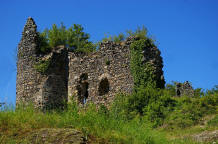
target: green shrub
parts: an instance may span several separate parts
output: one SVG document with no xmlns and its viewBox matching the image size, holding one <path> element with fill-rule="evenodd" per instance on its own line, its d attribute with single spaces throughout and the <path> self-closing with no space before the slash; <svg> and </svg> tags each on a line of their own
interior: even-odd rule
<svg viewBox="0 0 218 144">
<path fill-rule="evenodd" d="M 189 127 L 195 125 L 199 123 L 203 117 L 209 114 L 213 114 L 216 113 L 217 109 L 217 103 L 215 103 L 215 101 L 217 98 L 217 96 L 215 95 L 211 95 L 209 96 L 205 96 L 198 98 L 193 98 L 186 96 L 181 97 L 179 98 L 175 98 L 175 99 L 177 102 L 173 112 L 169 113 L 164 123 L 168 125 L 168 128 L 184 128 Z"/>
<path fill-rule="evenodd" d="M 115 36 L 105 34 L 103 40 L 102 38 L 102 42 L 111 41 L 118 43 L 119 43 L 125 40 L 126 39 L 126 35 L 122 33 L 118 34 L 118 36 L 114 35 Z"/>
<path fill-rule="evenodd" d="M 106 65 L 110 65 L 110 60 L 106 59 L 105 62 Z"/>
<path fill-rule="evenodd" d="M 169 92 L 171 96 L 176 96 L 176 82 L 172 81 L 172 83 L 170 83 L 166 84 L 165 89 Z"/>
<path fill-rule="evenodd" d="M 129 36 L 135 36 L 141 39 L 147 39 L 148 38 L 147 34 L 148 36 L 147 32 L 147 28 L 143 25 L 142 27 L 139 27 L 139 25 L 135 31 L 129 30 L 126 31 L 128 37 Z"/>
<path fill-rule="evenodd" d="M 127 120 L 133 119 L 137 116 L 144 116 L 145 119 L 153 124 L 150 124 L 155 127 L 161 125 L 168 114 L 173 111 L 176 104 L 176 101 L 171 98 L 168 91 L 149 88 L 142 88 L 137 90 L 137 91 L 130 95 L 125 94 L 121 94 L 117 95 L 111 109 L 113 111 L 113 115 L 115 115 L 115 117 L 120 117 Z"/>
<path fill-rule="evenodd" d="M 216 94 L 207 94 L 201 97 L 200 100 L 200 105 L 203 107 L 207 107 L 207 108 L 216 106 L 218 103 L 218 93 L 214 93 Z"/>
<path fill-rule="evenodd" d="M 41 33 L 38 33 L 39 37 L 38 42 L 39 49 L 38 49 L 37 53 L 42 54 L 46 54 L 50 52 L 51 52 L 51 46 L 50 48 L 48 40 L 47 35 L 46 30 Z"/>
<path fill-rule="evenodd" d="M 51 29 L 45 29 L 43 32 L 39 33 L 39 38 L 38 43 L 39 47 L 38 52 L 40 54 L 46 54 L 50 52 L 51 52 L 52 48 L 53 48 L 59 45 L 63 45 L 68 48 L 69 48 L 70 51 L 85 52 L 90 53 L 88 52 L 92 52 L 96 50 L 96 45 L 89 41 L 90 35 L 82 31 L 85 29 L 80 25 L 76 24 L 75 24 L 68 29 L 67 30 L 63 23 L 62 22 L 60 27 L 59 27 L 55 24 L 53 24 Z"/>
<path fill-rule="evenodd" d="M 129 30 L 126 31 L 126 33 L 120 33 L 117 35 L 115 35 L 105 34 L 103 40 L 102 38 L 102 42 L 111 41 L 118 43 L 119 43 L 125 40 L 127 37 L 134 36 L 140 39 L 147 39 L 151 40 L 151 43 L 155 43 L 153 42 L 155 41 L 150 38 L 148 38 L 147 28 L 143 25 L 142 27 L 139 27 L 139 25 L 135 31 Z"/>
<path fill-rule="evenodd" d="M 214 118 L 207 122 L 207 125 L 215 127 L 218 127 L 218 116 L 217 114 Z"/>
<path fill-rule="evenodd" d="M 132 118 L 136 115 L 135 114 L 131 115 L 128 111 L 128 99 L 130 96 L 130 95 L 123 93 L 118 93 L 115 98 L 115 99 L 112 104 L 110 110 L 111 112 L 111 116 L 116 119 L 120 119 L 125 120 Z"/>
</svg>

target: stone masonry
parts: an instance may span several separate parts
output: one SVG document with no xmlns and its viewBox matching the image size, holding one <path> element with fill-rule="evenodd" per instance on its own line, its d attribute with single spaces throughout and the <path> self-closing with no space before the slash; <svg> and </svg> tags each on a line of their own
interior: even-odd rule
<svg viewBox="0 0 218 144">
<path fill-rule="evenodd" d="M 100 44 L 100 47 L 98 51 L 88 54 L 68 51 L 64 46 L 60 46 L 53 48 L 51 53 L 44 55 L 37 54 L 39 47 L 37 43 L 38 39 L 37 26 L 32 18 L 29 17 L 23 31 L 21 40 L 18 47 L 17 75 L 16 92 L 16 104 L 21 104 L 32 103 L 35 107 L 44 109 L 56 107 L 63 107 L 65 102 L 73 100 L 82 105 L 89 102 L 92 102 L 96 104 L 104 104 L 106 106 L 114 100 L 115 94 L 122 92 L 131 93 L 133 89 L 134 84 L 130 69 L 130 45 L 135 38 L 136 37 L 129 37 L 124 42 L 118 43 L 108 41 Z M 151 47 L 142 52 L 145 56 L 142 62 L 149 62 L 154 63 L 155 71 L 161 84 L 160 88 L 164 87 L 164 81 L 162 67 L 163 67 L 162 58 L 160 55 L 160 51 L 155 47 Z M 49 61 L 48 69 L 44 73 L 36 71 L 35 65 L 42 61 Z"/>
<path fill-rule="evenodd" d="M 115 94 L 119 92 L 125 92 L 129 93 L 132 91 L 133 83 L 133 79 L 130 73 L 130 69 L 129 65 L 130 61 L 130 54 L 129 47 L 126 45 L 117 44 L 113 42 L 105 42 L 100 45 L 100 50 L 94 53 L 88 55 L 73 53 L 69 53 L 69 72 L 68 91 L 69 97 L 73 97 L 81 103 L 85 103 L 91 101 L 97 104 L 106 104 L 110 103 L 113 99 Z"/>
<path fill-rule="evenodd" d="M 32 103 L 36 107 L 44 109 L 47 109 L 54 106 L 63 107 L 65 101 L 67 101 L 67 93 L 68 71 L 68 56 L 67 49 L 62 46 L 53 49 L 53 50 L 50 54 L 43 56 L 43 57 L 37 54 L 38 48 L 37 42 L 38 40 L 37 26 L 32 18 L 28 18 L 27 22 L 24 28 L 21 41 L 19 44 L 18 49 L 17 73 L 16 90 L 16 104 L 21 104 Z M 48 69 L 45 73 L 41 73 L 36 70 L 35 65 L 43 60 L 50 60 L 49 64 Z"/>
<path fill-rule="evenodd" d="M 194 91 L 191 85 L 188 81 L 183 82 L 185 83 L 176 83 L 176 96 L 184 96 L 184 95 L 192 97 L 194 96 Z"/>
</svg>

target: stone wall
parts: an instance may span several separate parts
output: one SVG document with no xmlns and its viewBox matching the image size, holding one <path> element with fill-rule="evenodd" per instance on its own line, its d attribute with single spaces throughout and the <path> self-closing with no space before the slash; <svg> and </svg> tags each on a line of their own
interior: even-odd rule
<svg viewBox="0 0 218 144">
<path fill-rule="evenodd" d="M 68 90 L 69 100 L 72 96 L 77 101 L 82 104 L 92 101 L 96 104 L 103 104 L 107 105 L 113 100 L 116 93 L 120 92 L 124 92 L 131 93 L 133 86 L 133 79 L 130 72 L 130 65 L 129 67 L 130 59 L 130 52 L 129 47 L 126 43 L 120 44 L 108 41 L 100 45 L 100 50 L 94 53 L 85 55 L 81 53 L 69 53 L 69 73 Z"/>
<path fill-rule="evenodd" d="M 51 53 L 47 55 L 41 55 L 37 54 L 39 48 L 37 44 L 39 36 L 38 38 L 37 28 L 33 19 L 29 17 L 23 31 L 22 36 L 21 42 L 19 43 L 18 50 L 17 72 L 16 89 L 16 104 L 22 104 L 33 103 L 34 106 L 38 108 L 47 109 L 53 107 L 63 107 L 64 102 L 67 101 L 67 92 L 68 70 L 68 55 L 67 49 L 62 46 L 53 49 Z M 42 61 L 47 61 L 45 60 L 49 60 L 49 64 L 47 69 L 45 73 L 40 72 L 36 69 L 36 65 Z"/>
<path fill-rule="evenodd" d="M 193 97 L 194 95 L 194 91 L 191 85 L 187 80 L 186 82 L 182 83 L 176 83 L 176 96 L 182 96 L 187 95 L 185 96 Z"/>
<path fill-rule="evenodd" d="M 36 54 L 37 48 L 37 41 L 38 37 L 37 32 L 37 27 L 33 19 L 29 17 L 25 26 L 22 34 L 22 38 L 18 46 L 17 72 L 16 89 L 16 104 L 20 103 L 31 102 L 35 101 L 33 96 L 34 92 L 35 94 L 38 90 L 37 86 L 40 82 L 40 75 L 34 70 L 33 66 L 37 58 Z"/>
<path fill-rule="evenodd" d="M 135 40 L 137 40 L 136 37 L 129 37 L 124 42 L 118 43 L 108 41 L 100 44 L 99 50 L 93 53 L 88 54 L 76 52 L 70 52 L 63 46 L 59 46 L 51 50 L 53 51 L 46 55 L 39 53 L 39 48 L 38 44 L 39 36 L 37 32 L 37 26 L 32 18 L 28 18 L 27 22 L 24 28 L 21 41 L 18 47 L 17 75 L 16 92 L 16 104 L 24 103 L 33 103 L 36 107 L 44 109 L 52 108 L 54 107 L 63 108 L 65 102 L 72 100 L 74 100 L 83 105 L 88 102 L 92 102 L 96 104 L 102 104 L 107 105 L 113 101 L 116 94 L 121 92 L 132 93 L 134 83 L 130 68 L 130 44 Z M 164 85 L 163 71 L 162 70 L 163 65 L 159 50 L 155 47 L 146 47 L 142 52 L 144 56 L 141 63 L 147 62 L 151 63 L 154 68 L 158 83 L 162 86 Z M 49 62 L 45 72 L 41 72 L 35 67 L 43 61 Z"/>
</svg>

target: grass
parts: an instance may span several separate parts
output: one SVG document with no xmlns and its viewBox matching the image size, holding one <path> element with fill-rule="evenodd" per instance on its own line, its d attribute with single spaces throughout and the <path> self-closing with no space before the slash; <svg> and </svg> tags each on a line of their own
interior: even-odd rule
<svg viewBox="0 0 218 144">
<path fill-rule="evenodd" d="M 49 112 L 45 113 L 38 111 L 34 110 L 34 108 L 30 106 L 24 109 L 22 108 L 16 109 L 15 111 L 10 109 L 6 110 L 0 112 L 0 143 L 16 143 L 21 141 L 24 143 L 28 143 L 28 139 L 23 139 L 24 136 L 33 131 L 38 130 L 42 128 L 68 128 L 77 129 L 83 132 L 86 137 L 90 137 L 94 136 L 97 142 L 112 143 L 146 143 L 150 144 L 157 143 L 169 143 L 165 137 L 164 133 L 161 133 L 155 130 L 152 130 L 149 125 L 145 123 L 138 117 L 132 120 L 128 121 L 111 117 L 107 114 L 103 114 L 97 111 L 94 105 L 90 105 L 86 110 L 79 111 L 77 106 L 73 105 L 69 105 L 67 110 L 60 112 Z"/>
<path fill-rule="evenodd" d="M 195 126 L 191 128 L 170 131 L 159 128 L 155 129 L 152 129 L 148 122 L 145 121 L 142 117 L 138 116 L 131 120 L 124 120 L 120 118 L 115 118 L 110 115 L 110 111 L 105 113 L 96 109 L 95 105 L 90 105 L 85 109 L 81 110 L 80 111 L 76 105 L 70 104 L 68 107 L 68 109 L 62 112 L 53 111 L 44 113 L 36 110 L 31 106 L 25 108 L 19 108 L 15 110 L 11 109 L 8 109 L 0 112 L 0 143 L 8 143 L 12 144 L 19 143 L 30 143 L 31 138 L 29 134 L 35 131 L 39 131 L 42 129 L 49 128 L 76 129 L 81 131 L 86 138 L 90 139 L 90 143 L 112 143 L 135 144 L 170 144 L 168 143 L 177 144 L 196 144 L 190 137 L 183 138 L 183 136 L 197 132 L 199 132 L 206 129 L 199 129 L 199 127 Z M 211 126 L 211 121 L 213 122 L 218 117 L 216 117 L 208 122 Z"/>
<path fill-rule="evenodd" d="M 155 128 L 153 127 L 153 123 L 147 118 L 146 113 L 142 115 L 133 111 L 128 111 L 131 105 L 128 105 L 128 99 L 121 99 L 127 97 L 127 95 L 122 95 L 115 100 L 109 111 L 105 106 L 101 106 L 97 109 L 95 105 L 91 104 L 82 109 L 78 107 L 75 103 L 68 104 L 66 109 L 61 111 L 56 110 L 44 112 L 36 110 L 33 106 L 17 107 L 15 111 L 14 108 L 5 108 L 0 111 L 0 143 L 7 143 L 11 144 L 16 143 L 32 143 L 33 138 L 35 143 L 42 143 L 42 140 L 38 136 L 43 135 L 42 131 L 52 131 L 62 138 L 59 139 L 65 139 L 67 132 L 63 130 L 79 130 L 86 140 L 87 138 L 89 143 L 107 143 L 136 144 L 193 144 L 197 143 L 192 139 L 192 135 L 216 130 L 218 129 L 217 102 L 218 94 L 213 94 L 204 97 L 194 98 L 183 97 L 179 98 L 173 98 L 174 101 L 160 97 L 155 104 L 159 102 L 160 100 L 174 104 L 167 107 L 161 107 L 161 109 L 165 115 L 162 120 L 163 124 Z M 57 140 L 47 136 L 47 142 Z M 151 114 L 155 114 L 159 109 L 150 110 Z M 136 102 L 142 102 L 138 98 Z M 156 94 L 154 91 L 154 97 Z M 35 134 L 38 137 L 34 137 Z"/>
</svg>

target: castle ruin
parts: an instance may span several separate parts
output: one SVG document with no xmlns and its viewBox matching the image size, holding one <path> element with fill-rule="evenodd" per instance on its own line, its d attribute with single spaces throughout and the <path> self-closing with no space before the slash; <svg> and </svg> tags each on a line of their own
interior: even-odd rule
<svg viewBox="0 0 218 144">
<path fill-rule="evenodd" d="M 55 106 L 56 107 L 63 107 L 65 102 L 73 100 L 82 105 L 89 102 L 92 102 L 96 104 L 102 104 L 107 105 L 113 101 L 116 93 L 122 92 L 131 93 L 133 89 L 134 84 L 130 69 L 130 45 L 133 41 L 135 37 L 130 37 L 121 43 L 117 43 L 109 41 L 101 43 L 99 48 L 96 52 L 85 54 L 87 53 L 71 52 L 64 46 L 58 46 L 52 49 L 53 50 L 49 54 L 43 55 L 38 53 L 39 46 L 38 45 L 38 39 L 37 26 L 32 18 L 28 18 L 23 31 L 21 40 L 18 46 L 17 74 L 16 89 L 16 104 L 24 103 L 33 103 L 35 107 L 44 109 Z M 146 62 L 153 62 L 155 67 L 156 73 L 158 78 L 164 85 L 164 81 L 162 67 L 163 69 L 162 59 L 160 55 L 160 51 L 155 47 L 151 47 L 143 52 Z M 49 61 L 48 69 L 43 73 L 36 70 L 36 64 L 43 61 Z"/>
</svg>

